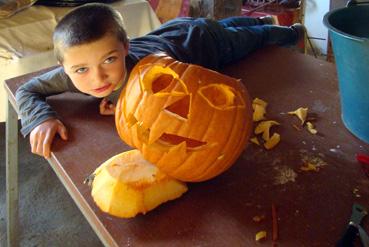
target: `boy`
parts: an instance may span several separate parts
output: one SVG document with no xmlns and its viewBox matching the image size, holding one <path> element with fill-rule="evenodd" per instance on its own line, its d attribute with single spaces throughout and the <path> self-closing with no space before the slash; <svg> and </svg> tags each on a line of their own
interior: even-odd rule
<svg viewBox="0 0 369 247">
<path fill-rule="evenodd" d="M 100 113 L 104 115 L 114 115 L 114 102 L 118 97 L 129 72 L 140 59 L 152 53 L 163 52 L 176 59 L 183 62 L 197 64 L 212 69 L 217 69 L 227 64 L 240 59 L 256 49 L 268 44 L 289 45 L 295 44 L 303 35 L 304 30 L 302 24 L 295 24 L 290 27 L 273 26 L 270 18 L 261 18 L 233 17 L 219 21 L 215 21 L 203 18 L 178 18 L 164 24 L 158 29 L 144 36 L 129 40 L 124 29 L 121 15 L 108 5 L 95 3 L 84 5 L 75 9 L 68 14 L 58 23 L 53 34 L 54 52 L 58 61 L 61 66 L 29 81 L 17 90 L 16 97 L 22 124 L 21 133 L 25 136 L 30 133 L 31 151 L 48 159 L 53 138 L 58 133 L 63 140 L 68 140 L 66 128 L 45 100 L 47 96 L 58 94 L 68 91 L 85 93 L 102 99 L 100 106 Z"/>
</svg>

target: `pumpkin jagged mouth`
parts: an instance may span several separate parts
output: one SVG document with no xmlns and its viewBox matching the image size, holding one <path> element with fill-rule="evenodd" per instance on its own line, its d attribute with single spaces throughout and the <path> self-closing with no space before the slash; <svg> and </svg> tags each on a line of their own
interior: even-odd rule
<svg viewBox="0 0 369 247">
<path fill-rule="evenodd" d="M 198 149 L 207 144 L 206 142 L 201 141 L 194 139 L 189 138 L 180 136 L 177 135 L 164 133 L 165 134 L 162 134 L 158 140 L 159 143 L 164 143 L 162 144 L 170 145 L 174 146 L 179 144 L 183 142 L 186 142 L 186 147 L 189 149 Z"/>
<path fill-rule="evenodd" d="M 164 133 L 155 141 L 159 144 L 163 144 L 167 146 L 175 146 L 183 142 L 186 142 L 186 145 L 187 149 L 200 149 L 208 144 L 209 143 L 190 138 L 177 135 L 173 134 Z M 130 129 L 135 124 L 138 129 L 140 134 L 139 136 L 144 140 L 142 141 L 148 142 L 149 132 L 150 134 L 150 129 L 143 128 L 142 126 L 132 114 L 131 113 L 128 119 L 127 117 L 127 123 Z"/>
</svg>

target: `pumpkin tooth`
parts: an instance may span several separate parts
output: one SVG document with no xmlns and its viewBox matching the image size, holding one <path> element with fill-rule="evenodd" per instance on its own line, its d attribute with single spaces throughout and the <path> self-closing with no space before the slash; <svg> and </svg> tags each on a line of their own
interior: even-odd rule
<svg viewBox="0 0 369 247">
<path fill-rule="evenodd" d="M 183 122 L 187 120 L 177 114 L 173 114 L 172 112 L 166 111 L 162 111 L 152 124 L 150 130 L 149 138 L 148 143 L 151 144 L 158 140 L 165 132 L 169 132 L 172 130 L 176 129 L 177 126 L 183 123 Z"/>
<path fill-rule="evenodd" d="M 166 124 L 163 123 L 156 126 L 156 125 L 150 129 L 148 143 L 149 145 L 154 143 L 163 135 L 165 130 L 169 125 L 168 123 Z"/>
<path fill-rule="evenodd" d="M 180 166 L 181 166 L 184 161 L 188 158 L 188 154 L 186 142 L 182 142 L 177 145 L 171 147 L 167 152 L 163 154 L 162 158 L 155 163 L 158 167 L 160 169 L 165 173 L 171 173 L 171 171 L 175 170 Z M 175 161 L 174 163 L 172 157 L 176 157 L 176 163 Z M 162 167 L 161 164 L 166 164 Z M 142 155 L 145 157 L 145 154 Z M 177 162 L 177 161 L 181 161 L 179 162 Z"/>
</svg>

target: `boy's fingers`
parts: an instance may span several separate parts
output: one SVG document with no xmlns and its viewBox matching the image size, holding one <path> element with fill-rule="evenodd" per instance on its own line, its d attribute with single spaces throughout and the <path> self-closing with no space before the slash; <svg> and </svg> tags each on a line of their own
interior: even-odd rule
<svg viewBox="0 0 369 247">
<path fill-rule="evenodd" d="M 62 139 L 66 141 L 67 139 L 68 141 L 68 133 L 66 127 L 63 125 L 59 125 L 58 128 L 58 130 L 57 130 Z"/>
<path fill-rule="evenodd" d="M 42 152 L 40 154 L 40 149 L 42 150 L 42 146 L 40 147 L 40 143 L 39 138 L 40 140 L 40 135 L 37 134 L 33 136 L 31 142 L 31 149 L 32 153 L 37 154 L 42 156 Z"/>
<path fill-rule="evenodd" d="M 35 154 L 38 154 L 38 149 L 37 151 L 38 145 L 36 141 L 34 141 L 31 145 L 31 152 Z"/>
<path fill-rule="evenodd" d="M 107 104 L 107 100 L 105 97 L 100 103 L 99 107 L 100 113 L 101 114 L 103 114 L 106 108 Z"/>
<path fill-rule="evenodd" d="M 45 158 L 49 158 L 50 156 L 50 149 L 51 143 L 50 136 L 47 136 L 44 141 L 43 144 L 43 155 Z"/>
<path fill-rule="evenodd" d="M 45 158 L 49 158 L 50 156 L 50 151 L 52 142 L 56 133 L 56 131 L 54 130 L 48 130 L 45 136 L 42 141 L 42 154 Z"/>
<path fill-rule="evenodd" d="M 108 100 L 105 98 L 103 98 L 100 103 L 100 107 L 104 107 L 108 104 Z"/>
<path fill-rule="evenodd" d="M 36 140 L 37 142 L 36 138 L 31 135 L 30 138 L 31 152 L 34 153 L 36 152 L 37 143 Z"/>
<path fill-rule="evenodd" d="M 43 156 L 43 139 L 45 138 L 39 138 L 41 139 L 37 139 L 35 151 L 35 153 L 41 156 Z"/>
</svg>

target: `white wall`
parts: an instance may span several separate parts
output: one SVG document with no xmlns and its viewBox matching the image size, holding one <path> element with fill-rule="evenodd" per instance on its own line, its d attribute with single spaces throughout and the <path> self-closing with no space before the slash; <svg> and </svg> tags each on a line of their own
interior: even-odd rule
<svg viewBox="0 0 369 247">
<path fill-rule="evenodd" d="M 324 16 L 329 10 L 330 0 L 305 0 L 305 14 L 304 23 L 307 29 L 308 35 L 314 47 L 318 54 L 327 55 L 327 47 L 328 29 L 324 26 L 323 21 Z"/>
</svg>

